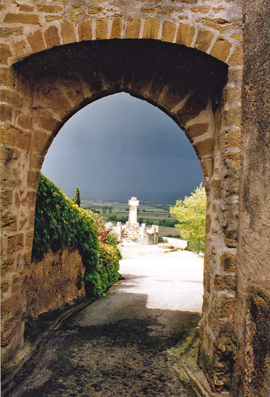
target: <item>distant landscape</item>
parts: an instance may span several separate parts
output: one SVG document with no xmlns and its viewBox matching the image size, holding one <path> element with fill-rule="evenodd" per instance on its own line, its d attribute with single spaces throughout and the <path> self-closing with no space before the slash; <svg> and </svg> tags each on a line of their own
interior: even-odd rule
<svg viewBox="0 0 270 397">
<path fill-rule="evenodd" d="M 138 221 L 140 224 L 145 223 L 150 226 L 155 225 L 159 225 L 159 236 L 173 236 L 178 237 L 179 233 L 174 226 L 178 221 L 170 215 L 169 210 L 171 206 L 175 205 L 175 201 L 157 201 L 151 200 L 149 201 L 145 200 L 140 200 L 140 204 L 138 210 Z M 114 222 L 112 223 L 120 222 L 125 223 L 128 219 L 129 212 L 128 199 L 124 202 L 114 201 L 98 201 L 81 199 L 81 207 L 87 210 L 91 210 L 101 215 L 106 222 Z"/>
</svg>

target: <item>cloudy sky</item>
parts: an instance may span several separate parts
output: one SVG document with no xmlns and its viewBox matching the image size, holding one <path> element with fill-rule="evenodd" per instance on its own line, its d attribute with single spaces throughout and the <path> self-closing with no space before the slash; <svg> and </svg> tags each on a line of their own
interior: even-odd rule
<svg viewBox="0 0 270 397">
<path fill-rule="evenodd" d="M 41 171 L 52 181 L 69 197 L 73 196 L 77 185 L 80 190 L 82 198 L 91 198 L 95 200 L 121 199 L 126 200 L 132 196 L 140 198 L 155 197 L 159 198 L 172 196 L 180 199 L 182 195 L 192 191 L 203 181 L 201 167 L 193 149 L 185 135 L 174 122 L 162 111 L 146 102 L 135 98 L 125 93 L 119 93 L 96 101 L 75 114 L 62 128 L 53 142 L 47 154 Z"/>
</svg>

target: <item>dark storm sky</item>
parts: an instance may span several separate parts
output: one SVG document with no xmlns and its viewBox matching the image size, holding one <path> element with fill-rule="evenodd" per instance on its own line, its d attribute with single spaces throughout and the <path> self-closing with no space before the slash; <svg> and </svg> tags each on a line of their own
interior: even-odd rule
<svg viewBox="0 0 270 397">
<path fill-rule="evenodd" d="M 176 196 L 182 192 L 192 192 L 203 180 L 201 167 L 193 149 L 185 135 L 175 123 L 164 113 L 157 108 L 144 101 L 132 97 L 128 94 L 120 93 L 96 101 L 75 114 L 62 128 L 52 144 L 47 154 L 41 171 L 52 181 L 70 198 L 74 195 L 76 184 L 80 189 L 82 197 L 102 200 L 117 198 L 127 199 L 131 196 L 141 197 L 160 195 L 164 191 L 168 196 L 172 192 L 176 192 Z"/>
</svg>

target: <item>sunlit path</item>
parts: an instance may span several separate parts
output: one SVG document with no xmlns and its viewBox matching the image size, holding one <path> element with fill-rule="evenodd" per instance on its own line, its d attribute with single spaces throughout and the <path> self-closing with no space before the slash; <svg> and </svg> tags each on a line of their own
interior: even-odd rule
<svg viewBox="0 0 270 397">
<path fill-rule="evenodd" d="M 39 357 L 27 364 L 14 379 L 16 386 L 9 395 L 13 397 L 48 396 L 107 396 L 162 396 L 195 397 L 194 393 L 189 385 L 183 385 L 168 356 L 168 350 L 184 339 L 199 324 L 202 299 L 202 284 L 203 258 L 189 252 L 181 251 L 165 254 L 156 246 L 142 246 L 136 245 L 122 248 L 123 258 L 120 271 L 125 278 L 110 288 L 106 295 L 66 320 L 60 329 L 52 333 Z"/>
</svg>

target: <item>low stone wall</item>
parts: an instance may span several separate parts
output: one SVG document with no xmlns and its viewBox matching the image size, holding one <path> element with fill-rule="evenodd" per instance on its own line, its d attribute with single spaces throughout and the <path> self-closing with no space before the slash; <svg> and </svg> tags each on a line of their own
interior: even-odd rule
<svg viewBox="0 0 270 397">
<path fill-rule="evenodd" d="M 54 254 L 51 250 L 41 262 L 35 261 L 31 263 L 25 287 L 26 289 L 27 313 L 28 317 L 35 318 L 40 314 L 59 307 L 66 303 L 70 302 L 76 298 L 85 296 L 84 281 L 83 283 L 85 269 L 82 264 L 81 256 L 78 251 L 74 249 L 67 248 Z"/>
</svg>

